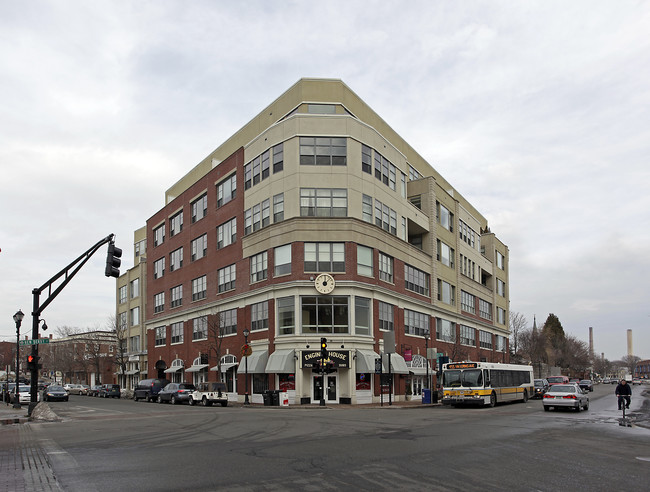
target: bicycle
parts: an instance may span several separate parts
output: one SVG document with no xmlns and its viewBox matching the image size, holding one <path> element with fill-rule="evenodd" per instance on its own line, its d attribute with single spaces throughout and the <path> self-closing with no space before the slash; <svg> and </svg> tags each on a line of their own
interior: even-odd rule
<svg viewBox="0 0 650 492">
<path fill-rule="evenodd" d="M 618 400 L 618 405 L 620 409 L 622 409 L 623 414 L 622 418 L 619 422 L 619 425 L 631 427 L 630 419 L 626 417 L 626 409 L 628 409 L 632 398 L 628 395 L 616 395 Z"/>
</svg>

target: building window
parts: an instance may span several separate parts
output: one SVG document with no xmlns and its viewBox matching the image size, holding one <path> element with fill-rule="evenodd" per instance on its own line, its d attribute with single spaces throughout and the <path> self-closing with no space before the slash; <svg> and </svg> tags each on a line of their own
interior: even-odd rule
<svg viewBox="0 0 650 492">
<path fill-rule="evenodd" d="M 303 334 L 318 334 L 322 333 L 337 334 L 348 333 L 349 329 L 348 304 L 348 297 L 338 296 L 307 296 L 301 298 L 302 326 L 302 330 Z"/>
<path fill-rule="evenodd" d="M 139 313 L 140 309 L 139 307 L 136 307 L 130 310 L 131 314 L 131 326 L 136 326 L 140 324 L 140 317 Z"/>
<path fill-rule="evenodd" d="M 505 282 L 504 282 L 500 279 L 497 278 L 496 281 L 497 290 L 497 294 L 503 297 L 505 297 Z"/>
<path fill-rule="evenodd" d="M 304 243 L 304 272 L 345 272 L 345 243 Z"/>
<path fill-rule="evenodd" d="M 138 257 L 145 253 L 146 249 L 146 240 L 141 240 L 143 241 L 136 242 L 134 246 L 134 249 L 135 257 Z"/>
<path fill-rule="evenodd" d="M 121 330 L 125 330 L 129 327 L 128 326 L 127 312 L 120 312 L 118 316 L 118 320 L 119 326 Z"/>
<path fill-rule="evenodd" d="M 436 318 L 436 336 L 437 340 L 448 342 L 452 342 L 452 343 L 456 341 L 455 327 L 455 323 L 440 318 Z"/>
<path fill-rule="evenodd" d="M 462 274 L 467 277 L 475 280 L 476 265 L 475 262 L 461 254 L 460 257 L 460 269 Z"/>
<path fill-rule="evenodd" d="M 200 277 L 192 280 L 192 285 L 191 283 L 192 291 L 192 301 L 196 301 L 198 300 L 205 299 L 207 295 L 207 277 L 208 276 L 204 275 Z"/>
<path fill-rule="evenodd" d="M 232 200 L 236 197 L 236 175 L 234 172 L 232 175 L 217 184 L 217 207 L 221 207 Z"/>
<path fill-rule="evenodd" d="M 454 268 L 454 261 L 455 253 L 454 249 L 450 247 L 442 241 L 437 240 L 437 259 L 443 264 L 451 268 Z"/>
<path fill-rule="evenodd" d="M 170 289 L 171 299 L 171 306 L 172 308 L 177 307 L 182 305 L 182 285 L 178 285 Z"/>
<path fill-rule="evenodd" d="M 379 326 L 380 330 L 387 331 L 394 331 L 394 306 L 390 304 L 379 301 Z"/>
<path fill-rule="evenodd" d="M 479 330 L 479 338 L 480 348 L 487 349 L 492 349 L 492 334 L 489 332 L 481 330 Z"/>
<path fill-rule="evenodd" d="M 157 246 L 163 243 L 164 243 L 165 235 L 165 225 L 164 223 L 158 227 L 154 229 L 154 246 Z"/>
<path fill-rule="evenodd" d="M 473 248 L 476 249 L 476 239 L 477 235 L 474 230 L 463 221 L 459 219 L 459 238 Z"/>
<path fill-rule="evenodd" d="M 278 172 L 283 170 L 283 143 L 280 143 L 272 148 L 273 154 L 273 172 L 274 174 Z"/>
<path fill-rule="evenodd" d="M 502 270 L 504 270 L 505 264 L 505 256 L 498 251 L 496 251 L 496 259 L 497 267 Z"/>
<path fill-rule="evenodd" d="M 408 290 L 427 296 L 429 295 L 429 274 L 407 264 L 404 265 L 405 287 Z"/>
<path fill-rule="evenodd" d="M 505 337 L 500 335 L 496 335 L 496 351 L 502 352 L 506 352 L 506 339 Z"/>
<path fill-rule="evenodd" d="M 265 301 L 251 305 L 251 331 L 261 330 L 268 329 L 268 301 Z"/>
<path fill-rule="evenodd" d="M 446 207 L 439 202 L 436 202 L 437 215 L 438 223 L 443 227 L 453 233 L 453 213 L 449 211 Z"/>
<path fill-rule="evenodd" d="M 154 262 L 154 279 L 156 279 L 160 278 L 164 275 L 165 267 L 165 256 Z"/>
<path fill-rule="evenodd" d="M 370 335 L 371 331 L 370 331 L 371 309 L 370 311 L 371 301 L 369 298 L 355 296 L 355 335 Z"/>
<path fill-rule="evenodd" d="M 285 275 L 291 273 L 291 245 L 287 244 L 279 247 L 274 248 L 274 276 Z"/>
<path fill-rule="evenodd" d="M 244 233 L 248 234 L 253 231 L 256 231 L 263 227 L 268 226 L 270 222 L 270 200 L 268 199 L 263 202 L 249 209 L 244 212 L 245 224 L 245 229 Z"/>
<path fill-rule="evenodd" d="M 140 352 L 140 336 L 138 335 L 136 336 L 130 337 L 130 342 L 131 352 Z"/>
<path fill-rule="evenodd" d="M 372 149 L 367 146 L 362 144 L 362 171 L 371 175 L 372 171 Z"/>
<path fill-rule="evenodd" d="M 429 316 L 424 313 L 413 311 L 408 309 L 404 309 L 404 322 L 405 334 L 408 334 L 420 336 L 424 336 L 430 332 L 429 323 Z"/>
<path fill-rule="evenodd" d="M 476 343 L 475 332 L 476 332 L 475 328 L 463 325 L 460 325 L 460 343 L 464 345 L 476 347 Z"/>
<path fill-rule="evenodd" d="M 461 290 L 461 310 L 467 312 L 474 314 L 476 313 L 475 306 L 475 296 L 465 291 Z"/>
<path fill-rule="evenodd" d="M 192 218 L 191 219 L 192 223 L 194 223 L 206 216 L 207 210 L 207 193 L 204 193 L 203 195 L 191 203 Z"/>
<path fill-rule="evenodd" d="M 375 155 L 374 159 L 375 167 L 375 177 L 381 181 L 386 185 L 390 187 L 391 190 L 396 191 L 396 168 L 391 162 L 375 150 Z"/>
<path fill-rule="evenodd" d="M 273 207 L 274 223 L 280 222 L 280 221 L 284 220 L 284 194 L 280 193 L 273 197 Z"/>
<path fill-rule="evenodd" d="M 406 175 L 404 173 L 400 172 L 401 188 L 400 186 L 401 194 L 402 198 L 406 198 L 407 194 L 407 192 Z"/>
<path fill-rule="evenodd" d="M 497 322 L 500 324 L 505 325 L 506 323 L 506 310 L 502 308 L 498 307 L 497 308 Z"/>
<path fill-rule="evenodd" d="M 423 176 L 414 168 L 410 165 L 409 166 L 409 181 L 417 180 L 422 178 Z"/>
<path fill-rule="evenodd" d="M 193 327 L 192 340 L 200 340 L 207 339 L 207 316 L 201 316 L 192 320 Z"/>
<path fill-rule="evenodd" d="M 171 323 L 171 344 L 183 343 L 184 338 L 183 335 L 183 322 Z"/>
<path fill-rule="evenodd" d="M 267 252 L 265 251 L 261 253 L 250 258 L 251 283 L 257 282 L 263 280 L 267 278 L 268 267 Z"/>
<path fill-rule="evenodd" d="M 217 227 L 217 249 L 220 249 L 236 242 L 236 218 L 232 218 L 232 219 L 221 225 Z"/>
<path fill-rule="evenodd" d="M 300 137 L 300 165 L 346 165 L 347 145 L 346 138 L 312 137 Z"/>
<path fill-rule="evenodd" d="M 237 332 L 237 309 L 236 308 L 227 310 L 220 313 L 220 331 L 223 335 L 236 334 Z"/>
<path fill-rule="evenodd" d="M 155 346 L 162 346 L 166 344 L 166 326 L 163 326 L 155 328 Z"/>
<path fill-rule="evenodd" d="M 164 312 L 164 292 L 160 292 L 162 293 L 155 294 L 154 297 L 154 313 Z"/>
<path fill-rule="evenodd" d="M 439 279 L 437 280 L 438 286 L 438 291 L 437 296 L 437 300 L 450 305 L 455 305 L 455 286 L 443 280 Z"/>
<path fill-rule="evenodd" d="M 237 265 L 233 264 L 218 270 L 218 291 L 219 293 L 234 289 L 236 280 L 236 266 Z"/>
<path fill-rule="evenodd" d="M 262 180 L 268 178 L 270 175 L 270 150 L 266 150 L 261 156 L 261 178 Z"/>
<path fill-rule="evenodd" d="M 362 220 L 369 223 L 373 224 L 373 200 L 371 196 L 363 194 L 362 197 Z"/>
<path fill-rule="evenodd" d="M 208 237 L 207 234 L 203 234 L 203 235 L 191 241 L 191 261 L 194 261 L 204 257 L 207 253 L 207 241 Z"/>
<path fill-rule="evenodd" d="M 387 282 L 393 282 L 393 258 L 380 252 L 379 255 L 379 278 Z"/>
<path fill-rule="evenodd" d="M 394 235 L 397 235 L 397 215 L 396 211 L 386 205 L 381 203 L 379 200 L 375 200 L 375 223 L 377 226 L 382 228 L 386 231 Z"/>
<path fill-rule="evenodd" d="M 183 211 L 181 211 L 176 214 L 170 218 L 170 238 L 182 231 L 183 225 Z"/>
<path fill-rule="evenodd" d="M 347 217 L 347 189 L 301 188 L 300 193 L 300 213 L 302 217 Z"/>
<path fill-rule="evenodd" d="M 130 287 L 131 299 L 133 299 L 139 297 L 140 293 L 139 284 L 139 278 L 137 278 L 130 282 Z"/>
<path fill-rule="evenodd" d="M 362 245 L 357 245 L 357 271 L 358 275 L 366 276 L 371 277 L 374 275 L 373 266 L 373 249 Z"/>
<path fill-rule="evenodd" d="M 278 335 L 290 335 L 295 333 L 295 298 L 292 296 L 279 298 L 276 301 L 278 312 Z"/>
<path fill-rule="evenodd" d="M 181 267 L 183 263 L 183 249 L 182 247 L 173 251 L 170 255 L 170 271 L 174 271 Z"/>
<path fill-rule="evenodd" d="M 484 319 L 491 320 L 492 320 L 492 304 L 484 300 L 479 298 L 479 316 Z"/>
<path fill-rule="evenodd" d="M 127 287 L 126 285 L 119 287 L 119 303 L 122 304 L 127 302 Z"/>
</svg>

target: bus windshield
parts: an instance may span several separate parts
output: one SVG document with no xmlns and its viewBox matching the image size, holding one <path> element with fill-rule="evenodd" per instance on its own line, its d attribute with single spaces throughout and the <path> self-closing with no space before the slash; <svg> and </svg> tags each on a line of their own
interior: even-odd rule
<svg viewBox="0 0 650 492">
<path fill-rule="evenodd" d="M 449 370 L 444 372 L 443 383 L 443 387 L 482 387 L 483 385 L 482 371 L 479 369 L 474 369 L 472 370 Z"/>
</svg>

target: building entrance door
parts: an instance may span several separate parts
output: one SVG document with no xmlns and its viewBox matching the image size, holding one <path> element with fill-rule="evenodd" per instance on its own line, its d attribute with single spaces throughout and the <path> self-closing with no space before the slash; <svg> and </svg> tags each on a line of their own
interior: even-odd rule
<svg viewBox="0 0 650 492">
<path fill-rule="evenodd" d="M 324 401 L 327 403 L 338 403 L 338 376 L 334 374 L 325 375 Z M 312 396 L 312 403 L 319 403 L 323 389 L 322 380 L 322 376 L 318 375 L 313 377 L 312 383 L 313 389 Z"/>
</svg>

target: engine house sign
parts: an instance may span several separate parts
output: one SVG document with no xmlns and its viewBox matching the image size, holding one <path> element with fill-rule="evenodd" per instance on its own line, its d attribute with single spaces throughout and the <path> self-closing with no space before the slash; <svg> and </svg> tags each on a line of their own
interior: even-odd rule
<svg viewBox="0 0 650 492">
<path fill-rule="evenodd" d="M 328 351 L 328 357 L 324 359 L 326 363 L 330 361 L 332 362 L 335 368 L 348 369 L 349 367 L 349 351 L 333 350 Z M 319 362 L 321 358 L 321 351 L 302 351 L 302 368 L 313 368 L 314 364 Z"/>
</svg>

